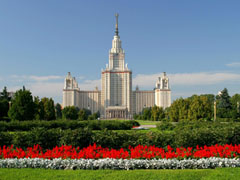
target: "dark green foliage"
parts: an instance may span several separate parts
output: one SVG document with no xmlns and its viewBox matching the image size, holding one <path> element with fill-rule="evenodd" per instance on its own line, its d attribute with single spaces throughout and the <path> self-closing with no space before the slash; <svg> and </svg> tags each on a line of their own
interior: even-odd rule
<svg viewBox="0 0 240 180">
<path fill-rule="evenodd" d="M 89 116 L 91 115 L 91 111 L 87 109 L 83 108 L 84 109 L 80 109 L 78 113 L 78 119 L 82 121 L 83 120 L 88 120 Z"/>
<path fill-rule="evenodd" d="M 98 110 L 98 112 L 91 114 L 93 115 L 88 116 L 88 120 L 95 120 L 99 118 L 100 118 L 100 112 Z"/>
<path fill-rule="evenodd" d="M 5 100 L 10 101 L 11 99 L 9 96 L 8 92 L 7 91 L 7 87 L 5 86 L 3 90 L 0 94 L 0 100 Z"/>
<path fill-rule="evenodd" d="M 0 119 L 4 119 L 3 118 L 8 116 L 9 106 L 11 102 L 10 101 L 11 99 L 8 94 L 7 89 L 5 86 L 3 90 L 0 94 Z"/>
<path fill-rule="evenodd" d="M 216 97 L 217 101 L 217 116 L 221 118 L 230 118 L 231 116 L 232 105 L 230 99 L 230 95 L 229 97 L 228 91 L 225 87 L 221 92 L 221 94 L 220 94 Z"/>
<path fill-rule="evenodd" d="M 7 117 L 8 116 L 9 104 L 8 100 L 4 99 L 3 99 L 1 100 L 0 101 L 0 119 L 4 117 Z"/>
<path fill-rule="evenodd" d="M 144 108 L 142 114 L 143 121 L 144 120 L 150 120 L 152 115 L 151 112 L 151 108 Z"/>
<path fill-rule="evenodd" d="M 62 111 L 61 106 L 58 102 L 55 107 L 56 117 L 58 119 L 62 119 Z"/>
<path fill-rule="evenodd" d="M 63 118 L 66 119 L 77 120 L 78 118 L 78 108 L 77 108 L 74 106 L 69 106 L 65 107 L 62 111 Z"/>
<path fill-rule="evenodd" d="M 14 140 L 13 134 L 11 134 L 8 132 L 1 132 L 0 130 L 0 145 L 1 147 L 5 145 L 7 146 L 11 146 L 13 144 L 13 140 Z"/>
<path fill-rule="evenodd" d="M 165 117 L 165 113 L 163 108 L 161 107 L 155 106 L 151 108 L 151 120 L 154 121 L 162 121 Z"/>
<path fill-rule="evenodd" d="M 51 97 L 50 99 L 45 97 L 46 98 L 42 98 L 41 101 L 43 105 L 44 109 L 44 118 L 42 119 L 47 120 L 54 120 L 56 119 L 55 112 L 54 102 Z"/>
<path fill-rule="evenodd" d="M 94 143 L 92 137 L 93 139 L 93 136 L 92 131 L 88 128 L 82 128 L 80 129 L 72 130 L 68 130 L 64 131 L 64 135 L 61 140 L 61 143 L 64 144 L 75 146 L 84 147 L 90 146 L 89 145 Z"/>
<path fill-rule="evenodd" d="M 29 131 L 33 129 L 34 128 L 41 128 L 50 129 L 54 128 L 67 129 L 74 129 L 83 128 L 87 127 L 93 130 L 101 130 L 105 129 L 112 130 L 129 130 L 134 126 L 139 126 L 139 123 L 135 121 L 131 120 L 127 121 L 109 120 L 100 120 L 84 121 L 68 120 L 64 120 L 44 121 L 40 121 L 35 120 L 31 121 L 21 121 L 23 122 L 18 121 L 14 121 L 7 123 L 9 122 L 0 121 L 0 132 L 3 131 Z"/>
<path fill-rule="evenodd" d="M 156 125 L 158 130 L 163 131 L 170 131 L 175 130 L 173 129 L 177 126 L 175 125 L 171 122 L 162 122 L 160 123 L 159 123 Z"/>
<path fill-rule="evenodd" d="M 236 120 L 236 119 L 240 118 L 240 94 L 236 94 L 232 96 L 230 100 L 232 105 L 232 118 Z"/>
<path fill-rule="evenodd" d="M 218 144 L 239 144 L 240 140 L 240 123 L 222 123 L 192 122 L 188 123 L 184 122 L 180 122 L 172 131 L 161 131 L 157 132 L 147 131 L 114 131 L 105 129 L 101 131 L 93 131 L 88 127 L 71 130 L 70 129 L 64 130 L 58 128 L 52 129 L 40 128 L 36 128 L 26 132 L 4 132 L 0 133 L 0 146 L 14 144 L 14 146 L 19 146 L 24 148 L 38 144 L 45 148 L 51 148 L 55 146 L 65 144 L 83 147 L 95 143 L 104 147 L 120 149 L 118 148 L 127 148 L 128 146 L 147 145 L 147 146 L 152 145 L 159 147 L 167 148 L 167 145 L 170 145 L 174 148 L 183 146 L 184 147 L 192 147 L 208 145 L 208 146 Z M 166 125 L 165 129 L 172 128 L 172 127 Z"/>
<path fill-rule="evenodd" d="M 33 102 L 33 98 L 30 91 L 25 89 L 25 87 L 23 87 L 23 89 L 18 90 L 15 95 L 15 96 L 12 100 L 12 104 L 10 109 L 8 113 L 9 117 L 13 120 L 17 120 L 21 121 L 26 120 L 30 120 L 34 119 L 35 111 L 35 103 Z"/>
<path fill-rule="evenodd" d="M 34 119 L 39 120 L 44 119 L 44 106 L 42 101 L 40 101 L 39 97 L 34 97 L 35 109 L 35 115 Z"/>
</svg>

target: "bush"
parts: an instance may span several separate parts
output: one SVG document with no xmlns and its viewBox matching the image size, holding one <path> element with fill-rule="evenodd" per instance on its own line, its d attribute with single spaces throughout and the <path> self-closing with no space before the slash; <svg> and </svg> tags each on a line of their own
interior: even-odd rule
<svg viewBox="0 0 240 180">
<path fill-rule="evenodd" d="M 170 131 L 174 130 L 175 126 L 176 127 L 173 123 L 169 122 L 162 122 L 157 124 L 156 125 L 158 130 L 163 131 L 167 131 L 165 130 Z"/>
<path fill-rule="evenodd" d="M 147 145 L 147 146 L 154 145 L 157 147 L 161 147 L 165 148 L 169 145 L 174 148 L 179 147 L 196 147 L 197 145 L 202 146 L 206 145 L 208 146 L 216 144 L 239 144 L 240 140 L 240 123 L 207 123 L 203 122 L 201 123 L 197 122 L 197 123 L 192 122 L 188 124 L 184 122 L 180 123 L 171 131 L 158 131 L 154 132 L 150 131 L 114 131 L 105 129 L 100 131 L 92 131 L 91 126 L 101 127 L 97 124 L 102 122 L 100 121 L 90 121 L 86 123 L 94 123 L 83 128 L 62 130 L 61 128 L 48 129 L 46 128 L 35 128 L 27 132 L 0 132 L 0 146 L 13 144 L 15 146 L 26 148 L 35 144 L 41 145 L 44 149 L 62 145 L 63 144 L 84 147 L 94 143 L 103 147 L 114 148 L 118 149 L 121 148 L 127 148 L 128 146 Z M 107 125 L 102 125 L 101 128 L 106 127 L 111 128 L 115 124 L 116 126 L 118 121 L 112 121 Z M 170 128 L 166 124 L 165 129 Z"/>
<path fill-rule="evenodd" d="M 0 131 L 28 131 L 33 129 L 34 128 L 41 128 L 50 129 L 54 128 L 67 129 L 74 129 L 83 128 L 87 127 L 93 130 L 100 130 L 104 129 L 113 130 L 129 130 L 134 126 L 138 126 L 139 124 L 138 122 L 130 120 L 123 121 L 115 120 L 96 120 L 86 121 L 66 120 L 45 121 L 40 121 L 34 120 L 36 121 L 20 121 L 22 122 L 17 121 L 13 121 L 8 123 L 3 121 L 0 121 Z"/>
</svg>

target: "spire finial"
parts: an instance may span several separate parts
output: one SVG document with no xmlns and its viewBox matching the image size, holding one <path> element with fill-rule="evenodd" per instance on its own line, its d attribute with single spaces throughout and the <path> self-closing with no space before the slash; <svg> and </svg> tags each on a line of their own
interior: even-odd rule
<svg viewBox="0 0 240 180">
<path fill-rule="evenodd" d="M 119 14 L 117 13 L 115 14 L 116 20 L 116 26 L 115 35 L 118 36 L 118 18 Z"/>
</svg>

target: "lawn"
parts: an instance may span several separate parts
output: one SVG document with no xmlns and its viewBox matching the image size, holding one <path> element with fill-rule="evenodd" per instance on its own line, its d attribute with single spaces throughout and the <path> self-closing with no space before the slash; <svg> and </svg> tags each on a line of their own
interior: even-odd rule
<svg viewBox="0 0 240 180">
<path fill-rule="evenodd" d="M 56 179 L 60 180 L 69 179 L 74 180 L 78 179 L 87 180 L 127 180 L 125 179 L 132 180 L 136 180 L 167 179 L 174 179 L 182 180 L 180 179 L 189 180 L 199 180 L 225 180 L 229 179 L 234 180 L 240 179 L 240 168 L 217 168 L 219 169 L 191 170 L 132 170 L 128 171 L 124 170 L 75 170 L 77 171 L 71 170 L 56 170 L 34 169 L 0 169 L 0 180 L 29 180 L 33 179 L 35 180 Z"/>
<path fill-rule="evenodd" d="M 161 121 L 154 121 L 140 120 L 135 120 L 141 124 L 139 125 L 155 125 Z"/>
</svg>

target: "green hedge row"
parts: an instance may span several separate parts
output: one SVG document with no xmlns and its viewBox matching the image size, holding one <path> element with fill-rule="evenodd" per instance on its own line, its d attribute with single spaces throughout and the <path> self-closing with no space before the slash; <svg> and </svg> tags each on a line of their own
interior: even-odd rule
<svg viewBox="0 0 240 180">
<path fill-rule="evenodd" d="M 112 130 L 128 130 L 130 129 L 134 126 L 139 126 L 139 124 L 137 121 L 129 120 L 124 121 L 114 120 L 98 120 L 84 121 L 68 120 L 64 120 L 44 121 L 39 121 L 35 120 L 33 121 L 20 121 L 22 122 L 17 121 L 7 122 L 1 121 L 0 124 L 0 132 L 3 131 L 28 131 L 34 128 L 39 128 L 39 127 L 47 129 L 58 128 L 65 130 L 63 129 L 75 129 L 87 127 L 93 130 L 101 130 L 105 129 Z"/>
<path fill-rule="evenodd" d="M 216 144 L 240 144 L 240 124 L 233 124 L 225 127 L 217 128 L 205 127 L 193 128 L 193 126 L 187 126 L 182 129 L 176 129 L 173 131 L 165 131 L 153 132 L 149 131 L 147 132 L 134 130 L 126 131 L 112 131 L 108 130 L 96 131 L 92 131 L 88 128 L 71 130 L 63 130 L 59 128 L 55 129 L 36 128 L 30 131 L 26 132 L 0 132 L 0 146 L 6 145 L 8 146 L 12 144 L 17 147 L 25 148 L 31 146 L 35 144 L 40 144 L 44 149 L 48 148 L 52 148 L 56 146 L 60 146 L 64 144 L 76 146 L 85 147 L 91 144 L 95 143 L 104 147 L 120 149 L 119 148 L 127 148 L 130 144 L 131 146 L 144 145 L 153 145 L 165 148 L 169 145 L 173 147 L 196 147 L 197 145 L 202 146 L 206 145 L 208 146 Z"/>
</svg>

